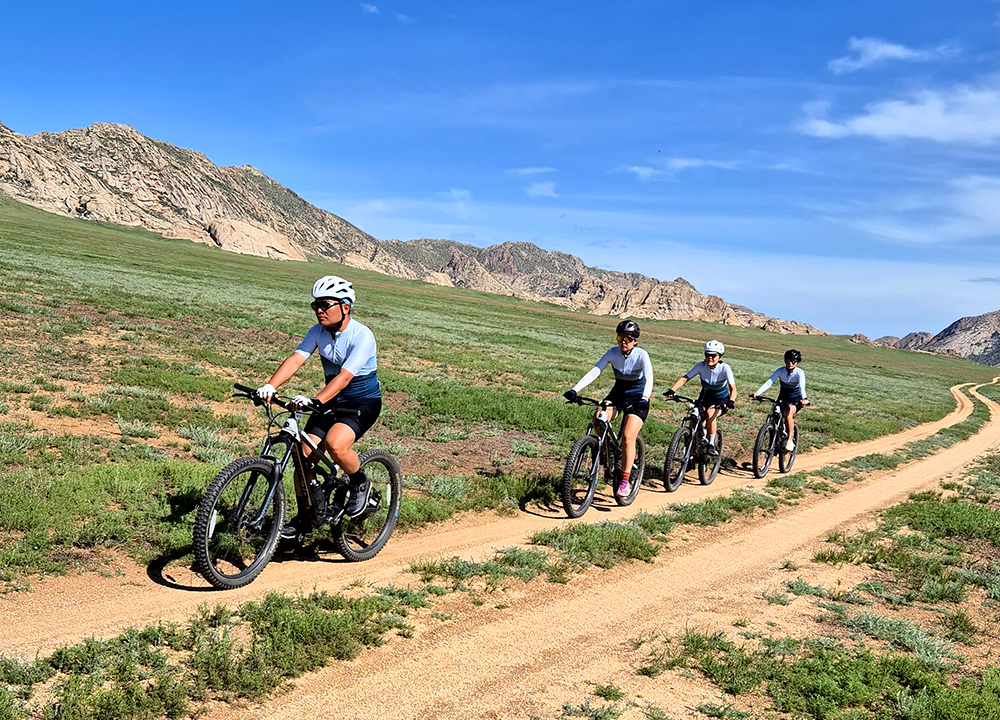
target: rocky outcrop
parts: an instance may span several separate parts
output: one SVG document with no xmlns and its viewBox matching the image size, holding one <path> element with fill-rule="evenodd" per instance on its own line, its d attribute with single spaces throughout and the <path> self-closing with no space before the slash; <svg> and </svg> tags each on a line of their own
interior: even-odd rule
<svg viewBox="0 0 1000 720">
<path fill-rule="evenodd" d="M 893 336 L 884 336 L 871 341 L 877 346 L 889 348 L 896 348 L 900 338 Z"/>
<path fill-rule="evenodd" d="M 850 337 L 849 341 L 856 344 L 860 344 L 874 347 L 876 345 L 871 339 L 866 336 L 862 334 L 858 333 Z"/>
<path fill-rule="evenodd" d="M 923 349 L 940 354 L 952 354 L 970 359 L 984 364 L 996 366 L 1000 365 L 1000 310 L 979 316 L 965 317 L 953 323 L 932 338 L 924 345 Z"/>
<path fill-rule="evenodd" d="M 600 314 L 659 319 L 702 320 L 789 334 L 826 334 L 804 323 L 774 319 L 711 295 L 703 295 L 682 278 L 666 282 L 638 274 L 614 272 L 586 266 L 580 258 L 563 253 L 546 251 L 532 244 L 504 242 L 486 249 L 442 239 L 377 240 L 340 218 L 315 207 L 253 167 L 217 167 L 203 154 L 146 137 L 129 126 L 98 123 L 87 128 L 22 136 L 0 124 L 0 191 L 23 202 L 66 215 L 142 227 L 169 237 L 191 239 L 232 251 L 282 259 L 304 260 L 310 252 L 353 267 L 394 276 L 547 302 Z"/>
<path fill-rule="evenodd" d="M 923 350 L 934 336 L 928 332 L 914 332 L 906 335 L 899 339 L 895 346 L 897 348 L 911 350 Z"/>
</svg>

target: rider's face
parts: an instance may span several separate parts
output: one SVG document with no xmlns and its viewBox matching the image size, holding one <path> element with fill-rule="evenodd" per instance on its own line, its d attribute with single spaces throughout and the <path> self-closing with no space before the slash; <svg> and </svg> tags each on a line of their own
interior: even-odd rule
<svg viewBox="0 0 1000 720">
<path fill-rule="evenodd" d="M 718 353 L 705 353 L 705 362 L 710 368 L 715 367 L 718 363 L 720 357 Z"/>
<path fill-rule="evenodd" d="M 318 301 L 315 305 L 314 309 L 316 314 L 318 323 L 323 327 L 331 327 L 335 326 L 343 320 L 345 312 L 341 303 L 335 302 L 326 303 L 322 301 Z"/>
<path fill-rule="evenodd" d="M 792 362 L 786 361 L 785 364 L 786 370 L 790 371 L 794 370 L 795 366 L 796 368 L 798 364 L 797 362 Z"/>
</svg>

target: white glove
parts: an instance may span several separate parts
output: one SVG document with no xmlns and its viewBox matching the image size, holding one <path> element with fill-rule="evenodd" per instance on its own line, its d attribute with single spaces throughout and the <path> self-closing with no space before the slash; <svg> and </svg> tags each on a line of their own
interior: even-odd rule
<svg viewBox="0 0 1000 720">
<path fill-rule="evenodd" d="M 258 398 L 265 401 L 269 401 L 276 393 L 276 389 L 270 384 L 266 384 L 256 390 L 255 392 Z"/>
<path fill-rule="evenodd" d="M 312 405 L 312 399 L 305 396 L 297 395 L 292 398 L 291 403 L 294 406 L 298 408 L 306 408 Z"/>
</svg>

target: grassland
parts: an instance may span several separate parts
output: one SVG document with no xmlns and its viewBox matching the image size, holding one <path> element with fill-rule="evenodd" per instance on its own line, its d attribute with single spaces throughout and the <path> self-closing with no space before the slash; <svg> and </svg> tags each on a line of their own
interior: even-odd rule
<svg viewBox="0 0 1000 720">
<path fill-rule="evenodd" d="M 5 372 L 0 381 L 0 581 L 8 588 L 24 587 L 25 575 L 101 565 L 108 549 L 124 549 L 142 563 L 169 557 L 184 563 L 193 509 L 208 478 L 229 458 L 254 451 L 264 428 L 259 415 L 227 395 L 232 382 L 262 383 L 314 321 L 307 307 L 308 289 L 317 276 L 334 272 L 354 279 L 359 297 L 356 317 L 375 331 L 388 409 L 365 443 L 384 445 L 401 457 L 408 489 L 400 529 L 470 511 L 515 512 L 527 502 L 550 502 L 568 443 L 586 427 L 587 411 L 563 403 L 559 397 L 610 345 L 616 320 L 505 297 L 402 280 L 319 261 L 286 263 L 228 253 L 186 241 L 166 239 L 138 230 L 62 218 L 0 199 L 0 361 Z M 643 321 L 642 345 L 652 354 L 659 392 L 700 358 L 700 344 L 711 336 L 727 342 L 741 396 L 753 389 L 779 364 L 782 351 L 792 342 L 803 351 L 814 407 L 800 415 L 803 450 L 830 442 L 871 438 L 941 417 L 954 407 L 947 387 L 962 381 L 986 381 L 994 370 L 962 360 L 858 346 L 836 337 L 787 337 L 715 324 Z M 727 455 L 742 463 L 761 419 L 760 408 L 743 401 L 726 417 Z M 650 450 L 648 477 L 654 477 L 679 413 L 675 406 L 656 402 L 643 433 Z M 313 394 L 322 380 L 317 363 L 311 363 L 283 390 Z M 611 385 L 604 377 L 593 386 L 596 395 Z"/>
</svg>

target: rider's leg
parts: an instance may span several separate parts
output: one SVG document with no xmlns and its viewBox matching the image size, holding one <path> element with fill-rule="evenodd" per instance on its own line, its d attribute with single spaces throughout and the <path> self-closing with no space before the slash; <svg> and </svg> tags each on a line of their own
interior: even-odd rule
<svg viewBox="0 0 1000 720">
<path fill-rule="evenodd" d="M 295 489 L 296 495 L 300 500 L 298 507 L 302 509 L 301 498 L 309 498 L 309 488 L 315 476 L 315 466 L 312 458 L 313 450 L 305 443 L 301 443 L 301 448 L 303 459 L 301 466 L 301 473 L 296 473 Z M 281 534 L 282 538 L 290 540 L 300 540 L 311 528 L 311 520 L 308 514 L 301 510 L 283 527 Z M 319 447 L 322 447 L 323 439 L 311 433 L 307 435 L 310 440 Z M 309 502 L 314 502 L 310 497 Z"/>
<path fill-rule="evenodd" d="M 717 431 L 717 419 L 722 413 L 722 408 L 719 406 L 711 406 L 706 413 L 706 429 L 708 436 L 708 454 L 713 455 L 717 454 L 715 448 L 715 438 Z"/>
<path fill-rule="evenodd" d="M 371 489 L 371 482 L 360 469 L 360 463 L 357 453 L 351 448 L 356 438 L 354 429 L 347 424 L 337 423 L 332 427 L 325 440 L 325 447 L 338 466 L 348 474 L 350 483 L 350 495 L 344 512 L 350 517 L 354 517 L 362 513 L 367 505 Z"/>
<path fill-rule="evenodd" d="M 794 417 L 797 411 L 797 407 L 793 404 L 790 404 L 785 407 L 784 412 L 788 439 L 786 445 L 786 449 L 791 450 L 794 446 L 794 430 L 795 426 Z"/>
<path fill-rule="evenodd" d="M 622 433 L 623 437 L 623 458 L 622 462 L 623 474 L 630 472 L 636 457 L 636 439 L 644 423 L 641 418 L 633 414 L 630 414 L 625 417 Z"/>
</svg>

